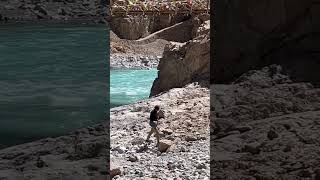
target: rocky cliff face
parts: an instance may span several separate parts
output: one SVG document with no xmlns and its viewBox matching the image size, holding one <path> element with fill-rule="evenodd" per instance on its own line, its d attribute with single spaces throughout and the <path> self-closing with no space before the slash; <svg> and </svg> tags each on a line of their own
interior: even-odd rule
<svg viewBox="0 0 320 180">
<path fill-rule="evenodd" d="M 122 17 L 112 17 L 110 20 L 110 26 L 113 32 L 114 31 L 121 39 L 135 40 L 148 36 L 148 35 L 165 28 L 173 25 L 180 22 L 187 20 L 190 16 L 177 15 L 179 16 L 165 15 L 137 15 L 133 16 L 129 15 L 128 16 Z"/>
<path fill-rule="evenodd" d="M 166 46 L 162 57 L 158 66 L 158 76 L 154 82 L 152 87 L 150 97 L 160 93 L 168 90 L 172 88 L 181 87 L 189 83 L 198 81 L 205 81 L 209 79 L 210 73 L 210 23 L 208 16 L 203 15 L 196 17 L 193 21 L 194 26 L 192 30 L 192 35 L 193 39 L 189 41 L 181 43 L 182 42 L 172 42 Z"/>
<path fill-rule="evenodd" d="M 216 17 L 214 21 L 218 24 L 215 35 L 215 55 L 211 67 L 211 135 L 211 151 L 212 155 L 211 166 L 211 178 L 216 179 L 316 179 L 320 179 L 319 158 L 319 138 L 320 96 L 318 87 L 320 80 L 318 73 L 320 67 L 319 54 L 319 47 L 317 43 L 320 39 L 319 33 L 320 29 L 319 16 L 319 6 L 316 1 L 282 0 L 260 1 L 248 0 L 240 1 L 216 1 Z"/>
<path fill-rule="evenodd" d="M 215 57 L 214 61 L 211 65 L 212 71 L 211 82 L 218 83 L 230 82 L 249 70 L 262 67 L 274 63 L 282 65 L 286 73 L 290 73 L 293 80 L 302 81 L 308 80 L 309 82 L 320 83 L 320 77 L 313 73 L 320 67 L 319 56 L 319 48 L 318 43 L 320 39 L 319 33 L 320 29 L 320 23 L 318 20 L 320 16 L 319 11 L 320 7 L 317 1 L 307 0 L 303 1 L 297 0 L 247 0 L 239 2 L 223 0 L 215 3 L 216 15 L 215 22 L 220 26 L 216 26 L 214 43 L 219 45 L 215 47 Z"/>
<path fill-rule="evenodd" d="M 51 1 L 47 0 L 36 0 L 38 1 L 30 0 L 2 0 L 0 3 L 0 22 L 5 22 L 28 21 L 59 21 L 84 21 L 105 22 L 107 16 L 108 10 L 108 1 L 104 0 L 55 0 Z"/>
</svg>

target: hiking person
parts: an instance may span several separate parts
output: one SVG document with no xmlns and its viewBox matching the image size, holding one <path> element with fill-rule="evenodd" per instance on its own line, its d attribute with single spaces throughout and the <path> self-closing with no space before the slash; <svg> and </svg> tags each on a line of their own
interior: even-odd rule
<svg viewBox="0 0 320 180">
<path fill-rule="evenodd" d="M 160 115 L 160 108 L 157 104 L 151 112 L 150 115 L 150 120 L 149 124 L 151 127 L 151 129 L 147 137 L 146 141 L 149 142 L 149 140 L 152 134 L 155 133 L 155 134 L 157 141 L 157 146 L 159 145 L 160 137 L 157 127 L 158 123 L 158 120 L 163 117 L 158 116 Z"/>
</svg>

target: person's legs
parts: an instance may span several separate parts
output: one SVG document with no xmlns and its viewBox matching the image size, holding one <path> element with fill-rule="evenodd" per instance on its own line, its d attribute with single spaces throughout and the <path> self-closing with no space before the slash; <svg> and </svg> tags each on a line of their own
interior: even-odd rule
<svg viewBox="0 0 320 180">
<path fill-rule="evenodd" d="M 154 131 L 156 136 L 157 142 L 157 146 L 159 144 L 160 140 L 160 136 L 157 128 L 154 128 Z"/>
<path fill-rule="evenodd" d="M 148 134 L 146 141 L 150 141 L 149 140 L 154 131 L 154 128 L 151 128 L 150 132 Z"/>
</svg>

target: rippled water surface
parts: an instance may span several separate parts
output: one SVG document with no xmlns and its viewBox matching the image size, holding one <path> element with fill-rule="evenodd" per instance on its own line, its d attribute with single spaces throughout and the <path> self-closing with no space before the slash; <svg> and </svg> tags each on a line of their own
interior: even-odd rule
<svg viewBox="0 0 320 180">
<path fill-rule="evenodd" d="M 106 119 L 108 110 L 107 104 L 108 100 L 107 96 L 108 88 L 108 75 L 109 71 L 107 64 L 109 55 L 107 53 L 108 44 L 107 40 L 108 32 L 106 26 L 50 25 L 10 25 L 8 26 L 0 26 L 0 147 L 26 142 L 44 137 L 53 136 L 64 134 L 80 127 L 83 127 Z"/>
<path fill-rule="evenodd" d="M 144 99 L 148 98 L 149 96 L 153 81 L 157 76 L 157 72 L 156 68 L 151 70 L 111 70 L 110 75 L 110 106 L 113 107 L 121 105 L 128 104 Z"/>
</svg>

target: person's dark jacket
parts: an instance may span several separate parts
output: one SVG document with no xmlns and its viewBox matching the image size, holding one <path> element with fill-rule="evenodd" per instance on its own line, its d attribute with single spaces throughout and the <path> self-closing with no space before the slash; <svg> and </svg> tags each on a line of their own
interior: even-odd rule
<svg viewBox="0 0 320 180">
<path fill-rule="evenodd" d="M 157 111 L 156 110 L 152 110 L 150 114 L 150 121 L 158 121 L 159 117 Z"/>
</svg>

